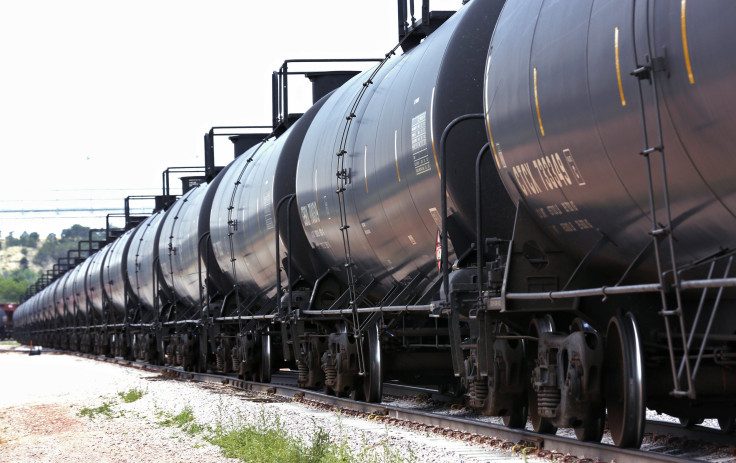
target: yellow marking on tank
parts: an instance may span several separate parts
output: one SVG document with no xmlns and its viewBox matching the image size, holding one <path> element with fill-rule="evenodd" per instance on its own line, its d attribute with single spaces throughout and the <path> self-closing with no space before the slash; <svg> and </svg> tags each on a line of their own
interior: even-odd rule
<svg viewBox="0 0 736 463">
<path fill-rule="evenodd" d="M 615 61 L 619 92 L 622 106 L 626 106 L 626 102 L 623 89 L 620 67 L 619 48 L 619 28 L 616 26 L 614 35 L 615 49 Z"/>
<path fill-rule="evenodd" d="M 687 40 L 686 21 L 686 4 L 687 0 L 681 0 L 681 24 L 682 38 L 684 58 L 688 74 L 690 85 L 695 83 L 691 64 L 688 44 Z"/>
<path fill-rule="evenodd" d="M 438 161 L 435 145 L 433 126 L 433 117 L 434 111 L 433 111 L 435 95 L 435 87 L 433 87 L 432 92 L 430 106 L 430 135 L 435 165 L 438 173 L 438 177 L 441 178 L 441 174 Z"/>
<path fill-rule="evenodd" d="M 488 76 L 490 68 L 491 57 L 489 56 L 485 70 L 484 83 L 485 81 L 484 90 L 485 114 L 485 118 L 489 140 L 489 142 L 497 168 L 501 170 L 501 164 L 498 157 L 492 135 L 490 124 L 490 102 L 488 98 Z"/>
<path fill-rule="evenodd" d="M 365 185 L 366 193 L 368 193 L 369 192 L 367 180 L 367 145 L 365 146 L 364 155 L 364 173 Z"/>
<path fill-rule="evenodd" d="M 539 104 L 538 92 L 537 79 L 537 68 L 535 67 L 533 71 L 533 75 L 534 93 L 536 108 L 536 110 L 541 134 L 544 138 L 545 134 L 542 122 L 541 114 Z"/>
<path fill-rule="evenodd" d="M 398 131 L 396 129 L 395 131 L 394 148 L 395 160 L 397 176 L 399 182 L 401 182 L 399 167 L 398 163 L 397 144 Z"/>
</svg>

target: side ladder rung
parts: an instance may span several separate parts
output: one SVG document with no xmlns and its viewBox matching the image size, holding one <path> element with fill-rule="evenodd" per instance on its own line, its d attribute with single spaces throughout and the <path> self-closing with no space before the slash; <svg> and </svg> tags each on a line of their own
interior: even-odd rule
<svg viewBox="0 0 736 463">
<path fill-rule="evenodd" d="M 659 315 L 666 316 L 679 316 L 683 313 L 682 312 L 681 308 L 678 308 L 674 310 L 663 310 L 659 312 Z"/>
</svg>

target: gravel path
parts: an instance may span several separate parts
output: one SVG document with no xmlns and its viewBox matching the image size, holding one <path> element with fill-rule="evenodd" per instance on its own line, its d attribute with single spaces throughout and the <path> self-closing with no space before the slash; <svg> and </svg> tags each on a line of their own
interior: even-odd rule
<svg viewBox="0 0 736 463">
<path fill-rule="evenodd" d="M 375 422 L 341 416 L 333 412 L 320 411 L 283 399 L 241 391 L 224 386 L 169 379 L 154 373 L 72 356 L 45 354 L 31 357 L 26 354 L 3 352 L 0 358 L 0 463 L 46 462 L 236 462 L 222 456 L 219 449 L 205 440 L 200 432 L 191 434 L 176 426 L 162 426 L 160 422 L 179 413 L 187 407 L 192 410 L 196 424 L 205 427 L 220 424 L 226 427 L 259 422 L 277 417 L 292 435 L 308 439 L 314 430 L 320 428 L 328 432 L 332 438 L 345 442 L 356 452 L 373 448 L 379 455 L 387 446 L 393 455 L 401 455 L 409 461 L 424 462 L 523 462 L 522 456 L 502 453 L 489 447 L 383 425 Z M 143 397 L 126 404 L 118 394 L 132 389 L 143 390 Z M 106 405 L 110 416 L 98 413 L 91 417 L 80 414 L 85 409 L 94 409 Z"/>
</svg>

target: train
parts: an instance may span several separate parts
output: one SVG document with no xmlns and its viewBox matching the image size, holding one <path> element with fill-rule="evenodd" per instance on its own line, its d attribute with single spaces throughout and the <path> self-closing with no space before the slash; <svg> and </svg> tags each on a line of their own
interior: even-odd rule
<svg viewBox="0 0 736 463">
<path fill-rule="evenodd" d="M 23 342 L 163 364 L 194 371 L 214 371 L 264 383 L 280 368 L 296 371 L 300 386 L 371 402 L 380 401 L 386 381 L 432 386 L 465 399 L 466 404 L 515 428 L 528 425 L 541 434 L 572 427 L 580 440 L 599 441 L 607 427 L 617 447 L 640 447 L 647 409 L 674 415 L 687 427 L 715 417 L 724 433 L 736 428 L 736 279 L 732 265 L 736 248 L 736 183 L 730 151 L 736 144 L 736 38 L 736 3 L 730 1 L 600 0 L 471 0 L 453 13 L 432 11 L 420 21 L 401 22 L 406 3 L 399 0 L 400 44 L 368 71 L 346 75 L 302 115 L 279 114 L 272 133 L 250 144 L 227 166 L 64 272 L 21 304 L 15 315 L 16 337 Z"/>
<path fill-rule="evenodd" d="M 12 316 L 18 305 L 17 303 L 4 303 L 0 305 L 0 340 L 5 339 L 12 339 L 13 335 L 13 320 Z"/>
</svg>

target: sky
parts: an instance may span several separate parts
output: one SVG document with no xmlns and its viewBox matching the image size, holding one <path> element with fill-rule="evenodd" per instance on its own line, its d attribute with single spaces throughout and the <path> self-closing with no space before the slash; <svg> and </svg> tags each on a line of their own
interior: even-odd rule
<svg viewBox="0 0 736 463">
<path fill-rule="evenodd" d="M 158 194 L 161 190 L 161 172 L 171 166 L 195 166 L 203 164 L 203 135 L 213 126 L 240 125 L 271 125 L 271 75 L 286 58 L 380 58 L 398 42 L 396 0 L 303 0 L 241 1 L 139 0 L 120 2 L 97 0 L 0 0 L 0 237 L 36 231 L 43 237 L 77 223 L 95 228 L 105 226 L 105 212 L 55 212 L 60 209 L 122 209 L 125 196 Z M 296 77 L 301 83 L 290 96 L 290 112 L 304 112 L 310 103 L 308 80 Z M 223 166 L 232 160 L 233 148 L 227 137 L 216 137 L 216 163 Z M 459 8 L 461 0 L 432 1 L 433 9 Z M 151 208 L 147 202 L 135 202 L 135 208 Z M 341 69 L 360 69 L 346 64 Z"/>
</svg>

